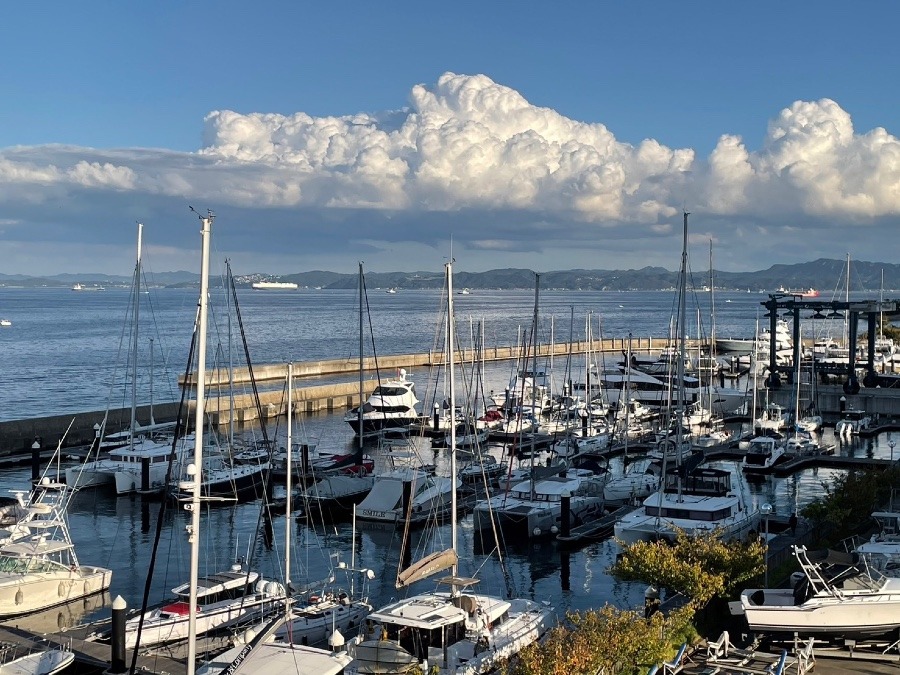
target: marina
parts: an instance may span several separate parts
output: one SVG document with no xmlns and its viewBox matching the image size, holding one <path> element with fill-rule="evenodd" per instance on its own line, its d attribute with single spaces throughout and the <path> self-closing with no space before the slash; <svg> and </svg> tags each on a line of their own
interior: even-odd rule
<svg viewBox="0 0 900 675">
<path fill-rule="evenodd" d="M 157 572 L 147 586 L 152 602 L 160 602 L 187 577 L 183 532 L 188 513 L 137 494 L 119 496 L 107 489 L 87 489 L 73 494 L 68 515 L 80 557 L 113 569 L 111 591 L 92 598 L 79 609 L 52 610 L 48 616 L 15 618 L 1 629 L 0 641 L 18 641 L 48 634 L 46 625 L 66 626 L 65 642 L 82 665 L 109 663 L 111 644 L 95 640 L 109 616 L 111 599 L 121 594 L 134 609 L 143 596 L 154 531 L 161 527 L 160 547 L 168 552 L 166 569 Z M 633 607 L 641 604 L 644 588 L 610 578 L 605 571 L 614 560 L 619 546 L 608 536 L 613 525 L 631 506 L 592 523 L 579 524 L 548 537 L 505 539 L 507 575 L 491 558 L 494 547 L 466 510 L 461 513 L 459 536 L 461 575 L 480 570 L 484 589 L 498 590 L 513 585 L 517 593 L 552 606 L 558 617 L 570 610 L 589 609 L 610 601 Z M 855 467 L 884 467 L 893 464 L 894 392 L 862 390 L 850 400 L 879 418 L 877 424 L 845 438 L 826 427 L 820 437 L 834 452 L 798 457 L 777 466 L 771 475 L 750 481 L 739 479 L 741 453 L 736 446 L 705 448 L 709 467 L 737 475 L 738 489 L 750 505 L 772 504 L 772 519 L 784 519 L 817 494 L 821 480 Z M 373 576 L 339 581 L 346 590 L 353 582 L 373 606 L 383 605 L 396 596 L 390 569 L 403 565 L 402 525 L 357 521 L 355 534 L 347 519 L 336 520 L 328 527 L 297 519 L 292 579 L 326 579 L 339 572 L 338 557 L 353 569 L 374 570 Z M 352 455 L 360 441 L 375 461 L 375 474 L 385 469 L 380 438 L 357 439 L 344 420 L 345 412 L 359 403 L 359 382 L 322 380 L 353 377 L 354 355 L 335 360 L 322 352 L 320 362 L 301 362 L 291 410 L 298 414 L 296 433 L 316 447 Z M 276 579 L 282 566 L 283 546 L 259 535 L 260 501 L 203 507 L 209 534 L 204 536 L 205 575 L 227 568 L 237 560 L 252 560 L 263 576 Z M 42 454 L 61 440 L 75 417 L 81 442 L 74 442 L 62 466 L 77 467 L 94 439 L 94 426 L 104 415 L 79 388 L 81 410 L 41 417 L 8 418 L 0 422 L 1 451 L 20 455 L 26 464 L 0 468 L 0 486 L 9 490 L 29 484 L 34 437 L 40 436 Z M 391 374 L 408 364 L 422 401 L 422 432 L 397 441 L 433 463 L 436 475 L 450 476 L 450 454 L 423 432 L 438 422 L 428 409 L 436 399 L 432 371 L 447 366 L 438 351 L 398 351 L 409 343 L 388 341 L 377 365 Z M 285 400 L 277 385 L 286 368 L 280 360 L 266 365 L 263 416 L 217 414 L 230 398 L 221 392 L 225 370 L 213 367 L 212 376 L 220 390 L 207 403 L 221 434 L 233 418 L 241 435 L 257 436 L 261 424 L 276 441 L 283 443 Z M 606 337 L 602 347 L 583 341 L 559 341 L 554 348 L 540 353 L 540 361 L 564 372 L 567 360 L 585 361 L 588 353 L 612 363 L 630 349 L 648 355 L 659 352 L 664 341 L 658 338 Z M 162 397 L 160 391 L 178 392 L 179 376 L 168 374 L 163 385 L 137 380 L 139 420 L 159 422 L 174 417 L 174 396 Z M 545 436 L 533 441 L 513 435 L 504 441 L 489 440 L 481 451 L 516 468 L 527 468 L 533 451 L 547 451 L 554 442 Z M 499 393 L 508 388 L 510 372 L 527 352 L 509 345 L 484 361 L 485 388 Z M 497 294 L 475 311 L 495 311 L 499 320 L 518 310 L 520 317 L 506 323 L 513 335 L 530 320 L 526 293 Z M 613 475 L 623 473 L 628 462 L 652 449 L 652 441 L 634 440 L 625 445 L 617 441 L 598 454 Z M 184 644 L 141 651 L 140 663 L 153 672 L 183 673 Z M 247 293 L 245 314 L 285 311 L 284 302 L 295 303 L 294 294 Z M 646 335 L 660 334 L 671 309 L 658 294 L 636 294 L 635 305 L 657 302 L 657 316 L 634 327 Z M 827 421 L 834 424 L 847 397 L 839 384 L 819 386 L 820 407 Z M 422 336 L 435 321 L 422 298 L 438 303 L 437 293 L 396 294 L 415 305 L 422 302 L 415 325 Z M 433 535 L 446 538 L 450 525 L 445 521 L 413 530 L 412 545 L 428 553 Z M 98 300 L 117 297 L 113 288 L 102 294 L 67 294 L 96 312 Z M 42 397 L 39 404 L 48 413 L 66 408 L 69 391 L 61 389 L 55 400 Z M 771 396 L 791 406 L 792 392 L 758 390 L 760 406 Z M 272 533 L 282 527 L 286 518 L 274 511 L 263 517 Z M 197 644 L 198 652 L 226 646 L 222 634 Z M 734 296 L 743 313 L 755 312 L 760 299 Z M 460 349 L 462 369 L 477 361 L 475 347 Z M 35 349 L 26 336 L 21 344 L 0 343 L 0 350 Z M 362 392 L 367 397 L 379 382 L 368 370 Z M 730 426 L 737 431 L 751 419 L 748 414 L 732 416 Z M 23 395 L 40 376 L 36 372 L 16 386 Z M 271 357 L 274 340 L 262 334 L 259 347 Z M 607 304 L 614 314 L 626 298 L 618 294 Z M 551 294 L 549 304 L 564 308 L 564 293 Z M 458 299 L 460 303 L 486 298 L 482 292 Z M 327 387 L 343 387 L 343 394 L 322 395 Z M 16 329 L 28 330 L 28 320 L 16 317 Z M 326 314 L 334 305 L 333 296 L 322 299 Z M 97 347 L 115 338 L 96 335 Z M 55 350 L 40 358 L 46 361 L 62 356 Z M 119 407 L 123 427 L 130 409 Z M 733 318 L 737 326 L 750 325 L 746 318 Z M 80 365 L 59 365 L 75 374 Z M 189 294 L 178 304 L 187 312 Z M 349 306 L 356 301 L 350 294 L 342 297 Z M 257 325 L 278 325 L 255 317 Z M 331 399 L 323 407 L 309 401 Z M 172 336 L 174 324 L 162 333 Z M 37 386 L 53 391 L 49 382 Z M 102 379 L 97 371 L 87 379 Z M 631 317 L 617 317 L 625 325 Z M 567 366 L 574 372 L 585 366 Z"/>
</svg>

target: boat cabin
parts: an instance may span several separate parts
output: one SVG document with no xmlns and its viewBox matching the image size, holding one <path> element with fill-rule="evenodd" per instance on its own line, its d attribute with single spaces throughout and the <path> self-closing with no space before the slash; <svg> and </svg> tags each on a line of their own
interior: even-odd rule
<svg viewBox="0 0 900 675">
<path fill-rule="evenodd" d="M 197 589 L 197 599 L 198 605 L 212 605 L 217 603 L 236 599 L 253 594 L 253 586 L 259 579 L 259 574 L 253 571 L 249 572 L 239 569 L 206 576 L 199 579 Z M 190 598 L 190 584 L 186 583 L 177 587 L 172 591 L 180 600 L 173 604 L 180 604 L 184 602 L 184 598 Z"/>
<path fill-rule="evenodd" d="M 750 440 L 748 449 L 744 459 L 744 464 L 748 466 L 765 466 L 767 462 L 771 460 L 776 447 L 777 442 L 775 438 L 768 436 L 759 436 Z"/>
<path fill-rule="evenodd" d="M 665 493 L 676 493 L 689 494 L 701 496 L 719 497 L 728 495 L 731 491 L 731 473 L 727 470 L 703 467 L 694 469 L 687 472 L 677 468 L 668 470 L 665 477 L 664 488 Z"/>
</svg>

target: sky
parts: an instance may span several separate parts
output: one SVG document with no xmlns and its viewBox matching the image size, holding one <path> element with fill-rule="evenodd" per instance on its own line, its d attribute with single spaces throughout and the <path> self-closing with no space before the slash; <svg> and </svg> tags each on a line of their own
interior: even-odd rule
<svg viewBox="0 0 900 675">
<path fill-rule="evenodd" d="M 286 274 L 317 269 L 352 273 L 360 260 L 373 271 L 436 271 L 451 254 L 458 270 L 679 268 L 682 212 L 691 211 L 689 234 L 694 269 L 706 269 L 710 240 L 717 270 L 746 271 L 828 257 L 893 263 L 900 208 L 900 42 L 896 38 L 900 5 L 887 2 L 590 2 L 340 2 L 161 0 L 154 2 L 50 2 L 8 4 L 0 30 L 0 274 L 129 273 L 134 268 L 136 223 L 144 223 L 144 262 L 158 271 L 199 270 L 199 224 L 189 208 L 216 213 L 211 244 L 216 258 L 229 257 L 236 274 Z"/>
</svg>

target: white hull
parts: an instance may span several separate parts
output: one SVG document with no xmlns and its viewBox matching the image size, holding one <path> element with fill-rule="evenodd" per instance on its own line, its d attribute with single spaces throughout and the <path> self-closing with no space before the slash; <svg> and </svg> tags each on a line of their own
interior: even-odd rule
<svg viewBox="0 0 900 675">
<path fill-rule="evenodd" d="M 758 512 L 730 507 L 731 514 L 727 518 L 716 520 L 702 520 L 664 516 L 648 515 L 647 506 L 654 506 L 660 502 L 659 491 L 646 500 L 643 507 L 625 516 L 614 525 L 614 536 L 625 545 L 630 545 L 640 541 L 651 541 L 663 538 L 671 540 L 675 539 L 677 529 L 689 535 L 703 534 L 719 531 L 722 540 L 740 539 L 744 537 L 752 530 L 757 528 L 759 519 Z M 720 498 L 691 495 L 684 495 L 681 502 L 663 501 L 669 509 L 673 506 L 685 510 L 707 511 L 705 501 L 712 505 L 716 499 L 714 511 L 721 510 L 728 501 L 724 501 Z"/>
<path fill-rule="evenodd" d="M 842 599 L 831 596 L 814 598 L 801 605 L 795 605 L 793 589 L 753 589 L 744 591 L 741 595 L 741 601 L 750 629 L 758 632 L 799 633 L 800 637 L 816 635 L 855 636 L 871 636 L 884 635 L 900 628 L 900 592 L 855 597 L 851 591 Z M 752 600 L 759 592 L 763 593 L 765 605 L 761 606 Z"/>
<path fill-rule="evenodd" d="M 68 667 L 75 660 L 75 653 L 61 649 L 48 649 L 24 655 L 5 662 L 0 665 L 0 675 L 55 675 Z"/>
<path fill-rule="evenodd" d="M 0 617 L 5 617 L 34 612 L 82 598 L 108 589 L 111 582 L 112 572 L 104 568 L 89 566 L 82 566 L 76 570 L 54 571 L 43 573 L 30 573 L 25 575 L 5 572 L 0 574 Z"/>
<path fill-rule="evenodd" d="M 276 631 L 277 640 L 295 644 L 314 645 L 325 644 L 332 633 L 336 630 L 345 636 L 356 633 L 372 610 L 369 604 L 357 601 L 353 603 L 329 600 L 302 608 L 295 607 L 290 621 Z"/>
<path fill-rule="evenodd" d="M 258 594 L 257 595 L 236 600 L 224 606 L 216 607 L 200 607 L 197 616 L 197 636 L 219 628 L 227 627 L 260 612 L 282 607 L 282 604 L 271 597 Z M 174 614 L 157 609 L 150 612 L 144 620 L 140 635 L 140 645 L 143 647 L 188 639 L 188 613 Z M 127 620 L 125 640 L 127 648 L 132 649 L 136 646 L 139 616 Z"/>
</svg>

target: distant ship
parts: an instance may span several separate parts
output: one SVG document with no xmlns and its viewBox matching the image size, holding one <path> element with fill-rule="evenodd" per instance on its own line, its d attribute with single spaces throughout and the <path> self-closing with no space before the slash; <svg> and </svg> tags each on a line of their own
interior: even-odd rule
<svg viewBox="0 0 900 675">
<path fill-rule="evenodd" d="M 77 291 L 97 291 L 106 290 L 101 286 L 86 286 L 80 283 L 75 283 L 70 290 Z"/>
<path fill-rule="evenodd" d="M 780 287 L 777 291 L 782 294 L 810 298 L 819 297 L 819 290 L 812 288 L 797 290 L 793 290 Z"/>
<path fill-rule="evenodd" d="M 252 288 L 259 290 L 294 290 L 298 289 L 298 284 L 291 282 L 283 282 L 261 281 L 252 283 Z"/>
</svg>

